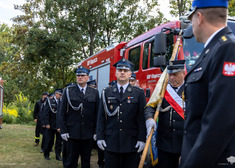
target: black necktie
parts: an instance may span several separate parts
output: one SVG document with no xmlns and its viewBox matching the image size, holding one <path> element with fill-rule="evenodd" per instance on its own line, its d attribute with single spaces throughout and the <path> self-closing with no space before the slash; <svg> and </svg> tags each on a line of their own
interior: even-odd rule
<svg viewBox="0 0 235 168">
<path fill-rule="evenodd" d="M 120 96 L 122 99 L 123 93 L 123 87 L 121 85 L 120 90 Z"/>
<path fill-rule="evenodd" d="M 84 96 L 84 89 L 82 87 L 81 91 L 83 96 Z"/>
</svg>

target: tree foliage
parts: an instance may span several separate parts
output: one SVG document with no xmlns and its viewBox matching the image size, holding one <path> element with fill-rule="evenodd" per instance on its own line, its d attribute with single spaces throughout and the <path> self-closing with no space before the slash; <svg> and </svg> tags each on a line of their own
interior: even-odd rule
<svg viewBox="0 0 235 168">
<path fill-rule="evenodd" d="M 4 33 L 9 31 L 10 41 L 6 35 L 0 37 L 2 41 L 4 49 L 0 48 L 0 54 L 5 56 L 0 58 L 1 63 L 0 67 L 4 75 L 3 79 L 8 80 L 5 84 L 5 92 L 9 97 L 9 101 L 4 101 L 9 103 L 10 99 L 15 100 L 14 95 L 21 91 L 25 95 L 29 95 L 29 98 L 34 101 L 39 98 L 42 92 L 47 91 L 52 92 L 56 88 L 62 88 L 67 84 L 75 81 L 75 76 L 73 72 L 79 62 L 84 59 L 105 47 L 115 42 L 127 41 L 160 24 L 167 20 L 163 18 L 163 14 L 159 12 L 157 0 L 99 0 L 83 0 L 79 1 L 71 0 L 26 0 L 26 3 L 22 5 L 15 5 L 15 9 L 23 12 L 25 14 L 13 18 L 14 24 L 12 28 L 2 28 Z M 5 39 L 8 43 L 3 43 Z M 155 10 L 153 15 L 151 11 Z"/>
<path fill-rule="evenodd" d="M 170 14 L 176 17 L 184 16 L 189 10 L 190 8 L 192 3 L 191 0 L 171 0 L 170 3 L 170 8 L 173 10 L 170 10 Z"/>
<path fill-rule="evenodd" d="M 229 3 L 228 9 L 229 13 L 229 16 L 235 16 L 235 0 L 230 0 Z"/>
</svg>

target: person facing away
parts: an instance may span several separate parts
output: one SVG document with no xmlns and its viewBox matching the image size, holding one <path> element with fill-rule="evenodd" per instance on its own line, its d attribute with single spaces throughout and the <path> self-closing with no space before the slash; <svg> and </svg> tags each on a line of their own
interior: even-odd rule
<svg viewBox="0 0 235 168">
<path fill-rule="evenodd" d="M 145 145 L 146 133 L 144 117 L 144 106 L 146 105 L 146 101 L 144 92 L 141 88 L 133 86 L 129 84 L 129 79 L 131 75 L 131 70 L 134 64 L 124 58 L 123 58 L 113 65 L 117 68 L 116 69 L 115 75 L 117 78 L 117 82 L 114 86 L 108 87 L 103 89 L 101 96 L 100 106 L 98 114 L 97 129 L 97 144 L 100 149 L 104 150 L 105 160 L 105 168 L 135 168 L 138 166 L 139 158 L 139 154 L 143 149 Z"/>
<path fill-rule="evenodd" d="M 227 25 L 228 4 L 228 0 L 215 0 L 211 1 L 199 0 L 194 0 L 192 3 L 192 10 L 188 17 L 191 21 L 194 35 L 197 41 L 204 44 L 204 48 L 197 60 L 185 77 L 185 97 L 186 105 L 184 131 L 184 135 L 181 154 L 181 159 L 180 168 L 186 168 L 235 168 L 235 119 L 234 114 L 235 105 L 234 101 L 235 95 L 235 37 L 231 30 Z"/>
<path fill-rule="evenodd" d="M 61 136 L 66 142 L 67 153 L 66 164 L 68 164 L 64 167 L 70 168 L 74 168 L 78 166 L 78 159 L 81 155 L 81 168 L 90 168 L 90 162 L 92 147 L 93 138 L 96 132 L 96 126 L 97 116 L 99 104 L 99 94 L 97 89 L 91 87 L 87 87 L 87 82 L 89 78 L 89 74 L 90 70 L 80 65 L 76 71 L 77 84 L 73 85 L 67 87 L 61 101 L 60 114 L 60 126 Z"/>
<path fill-rule="evenodd" d="M 159 115 L 158 122 L 157 135 L 156 144 L 158 152 L 158 164 L 159 168 L 178 168 L 179 164 L 179 159 L 181 151 L 182 142 L 183 136 L 184 114 L 183 107 L 182 93 L 184 89 L 184 79 L 185 73 L 184 66 L 185 60 L 174 60 L 176 61 L 171 61 L 167 67 L 167 73 L 169 76 L 169 82 L 167 86 L 166 90 Z M 149 135 L 152 128 L 156 129 L 156 123 L 153 118 L 157 107 L 158 103 L 154 103 L 146 106 L 145 111 L 146 125 L 147 131 L 147 135 Z"/>
</svg>

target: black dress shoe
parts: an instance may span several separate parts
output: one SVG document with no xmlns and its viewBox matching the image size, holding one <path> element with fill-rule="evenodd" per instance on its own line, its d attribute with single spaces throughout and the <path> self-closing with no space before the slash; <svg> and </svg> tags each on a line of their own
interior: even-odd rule
<svg viewBox="0 0 235 168">
<path fill-rule="evenodd" d="M 49 157 L 45 157 L 46 160 L 50 160 L 50 158 Z"/>
<path fill-rule="evenodd" d="M 56 157 L 56 160 L 61 161 L 62 161 L 62 158 L 60 157 Z"/>
</svg>

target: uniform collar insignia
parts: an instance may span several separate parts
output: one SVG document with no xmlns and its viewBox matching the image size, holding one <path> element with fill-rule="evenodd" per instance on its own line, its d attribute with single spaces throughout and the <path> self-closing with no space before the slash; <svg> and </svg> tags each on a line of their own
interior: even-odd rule
<svg viewBox="0 0 235 168">
<path fill-rule="evenodd" d="M 131 87 L 128 87 L 127 89 L 130 93 L 132 89 L 131 88 Z"/>
<path fill-rule="evenodd" d="M 116 92 L 117 90 L 116 86 L 114 89 L 113 87 L 113 92 Z"/>
<path fill-rule="evenodd" d="M 221 38 L 223 41 L 227 41 L 227 38 L 224 36 L 223 36 Z"/>
</svg>

